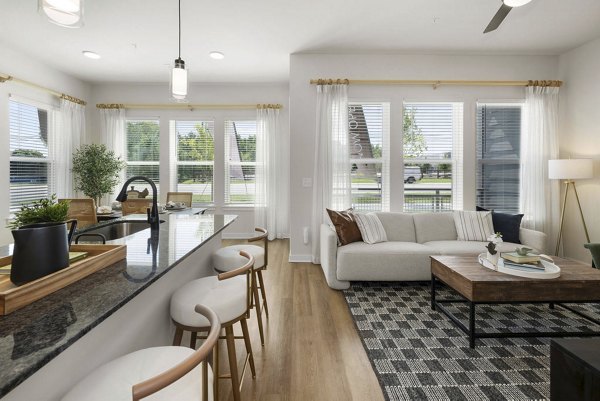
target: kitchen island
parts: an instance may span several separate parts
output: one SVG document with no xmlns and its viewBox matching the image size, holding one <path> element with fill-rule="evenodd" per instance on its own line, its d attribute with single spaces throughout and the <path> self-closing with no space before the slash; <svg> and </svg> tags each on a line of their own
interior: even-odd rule
<svg viewBox="0 0 600 401">
<path fill-rule="evenodd" d="M 162 222 L 157 237 L 148 229 L 106 243 L 127 245 L 127 258 L 6 316 L 0 316 L 0 395 L 3 401 L 28 400 L 58 400 L 78 381 L 98 366 L 129 352 L 144 348 L 171 344 L 174 330 L 169 314 L 169 299 L 175 290 L 188 281 L 213 274 L 210 260 L 212 252 L 221 246 L 221 232 L 237 218 L 232 215 L 205 215 L 171 214 L 160 216 Z M 10 254 L 11 246 L 0 247 L 0 257 Z M 143 220 L 144 216 L 132 215 L 118 221 Z"/>
</svg>

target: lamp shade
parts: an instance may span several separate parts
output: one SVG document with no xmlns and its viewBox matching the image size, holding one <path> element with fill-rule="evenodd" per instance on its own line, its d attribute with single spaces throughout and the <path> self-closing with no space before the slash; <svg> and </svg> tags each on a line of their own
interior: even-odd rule
<svg viewBox="0 0 600 401">
<path fill-rule="evenodd" d="M 593 178 L 593 159 L 559 159 L 557 160 L 549 160 L 549 168 L 548 175 L 550 179 L 562 179 L 566 180 L 585 179 Z"/>
<path fill-rule="evenodd" d="M 39 0 L 39 9 L 42 10 L 50 22 L 64 27 L 75 28 L 81 27 L 83 24 L 83 0 Z"/>
</svg>

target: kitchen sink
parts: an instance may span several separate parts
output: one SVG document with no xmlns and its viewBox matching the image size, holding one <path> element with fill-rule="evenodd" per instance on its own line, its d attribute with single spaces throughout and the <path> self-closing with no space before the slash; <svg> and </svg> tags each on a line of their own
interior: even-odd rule
<svg viewBox="0 0 600 401">
<path fill-rule="evenodd" d="M 108 241 L 122 238 L 150 228 L 150 224 L 144 221 L 118 221 L 108 225 L 90 230 L 85 230 L 79 241 L 80 242 L 102 242 L 99 236 L 93 236 L 91 235 L 100 234 Z M 162 219 L 160 223 L 165 222 Z"/>
</svg>

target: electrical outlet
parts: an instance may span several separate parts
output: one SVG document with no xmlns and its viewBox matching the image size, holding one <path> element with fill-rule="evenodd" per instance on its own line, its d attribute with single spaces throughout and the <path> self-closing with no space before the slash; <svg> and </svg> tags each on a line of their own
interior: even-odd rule
<svg viewBox="0 0 600 401">
<path fill-rule="evenodd" d="M 312 187 L 312 178 L 303 178 L 302 181 L 302 186 L 305 187 Z"/>
</svg>

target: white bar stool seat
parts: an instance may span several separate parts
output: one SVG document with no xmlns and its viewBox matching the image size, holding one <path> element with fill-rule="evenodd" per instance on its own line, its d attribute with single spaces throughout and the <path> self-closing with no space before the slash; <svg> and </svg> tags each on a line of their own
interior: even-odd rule
<svg viewBox="0 0 600 401">
<path fill-rule="evenodd" d="M 255 271 L 264 267 L 264 257 L 265 253 L 264 248 L 256 245 L 241 244 L 239 245 L 232 245 L 221 248 L 213 253 L 213 266 L 216 271 L 221 272 L 225 272 L 233 270 L 245 264 L 247 260 L 239 254 L 242 250 L 253 256 L 255 261 L 254 267 Z"/>
<path fill-rule="evenodd" d="M 247 307 L 247 284 L 245 278 L 238 276 L 225 280 L 219 281 L 217 276 L 211 276 L 189 282 L 180 288 L 172 295 L 170 307 L 171 318 L 181 325 L 189 327 L 209 327 L 208 321 L 205 317 L 194 312 L 193 306 L 199 304 L 209 307 L 218 315 L 221 322 L 229 322 L 246 313 Z M 244 266 L 248 259 L 240 256 L 242 263 L 236 267 Z"/>
<path fill-rule="evenodd" d="M 188 347 L 165 346 L 139 350 L 121 357 L 102 365 L 81 381 L 61 400 L 64 401 L 132 401 L 132 386 L 157 375 L 176 365 L 196 352 Z M 193 370 L 171 385 L 156 393 L 144 399 L 144 401 L 202 401 L 202 393 L 201 366 L 197 366 Z M 213 400 L 213 385 L 208 386 L 209 400 Z M 213 382 L 213 372 L 208 365 L 209 384 Z"/>
</svg>

